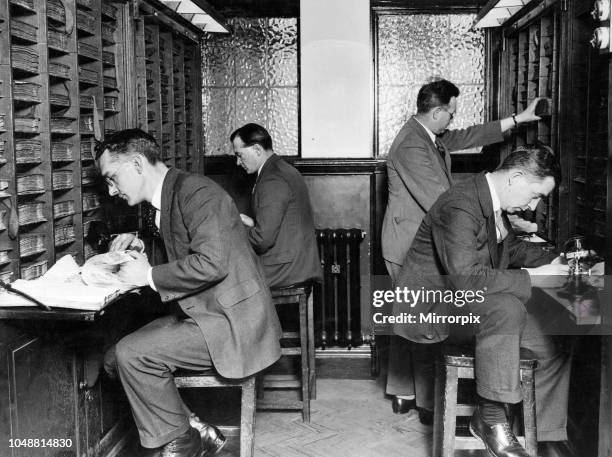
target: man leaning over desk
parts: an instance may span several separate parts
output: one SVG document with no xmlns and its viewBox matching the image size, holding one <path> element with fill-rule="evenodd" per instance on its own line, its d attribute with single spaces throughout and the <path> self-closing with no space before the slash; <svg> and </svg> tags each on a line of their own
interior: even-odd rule
<svg viewBox="0 0 612 457">
<path fill-rule="evenodd" d="M 237 208 L 229 195 L 209 178 L 169 168 L 160 159 L 160 149 L 154 138 L 140 129 L 129 129 L 110 135 L 96 149 L 96 163 L 109 188 L 109 194 L 124 199 L 131 206 L 148 201 L 156 210 L 155 223 L 159 227 L 169 262 L 151 267 L 145 255 L 130 250 L 134 260 L 123 264 L 118 275 L 128 283 L 152 288 L 159 293 L 163 302 L 177 301 L 180 307 L 179 313 L 162 317 L 121 339 L 107 357 L 107 372 L 116 370 L 127 395 L 143 448 L 161 448 L 162 455 L 170 457 L 198 457 L 207 449 L 217 450 L 221 444 L 209 426 L 197 422 L 179 396 L 172 374 L 176 369 L 203 370 L 213 366 L 222 377 L 241 378 L 254 374 L 270 365 L 280 357 L 280 327 L 262 271 L 247 239 Z M 125 249 L 137 242 L 134 235 L 122 234 L 111 243 L 111 250 Z"/>
<path fill-rule="evenodd" d="M 507 214 L 534 207 L 540 199 L 549 195 L 560 178 L 560 166 L 549 148 L 538 148 L 519 148 L 510 154 L 495 172 L 483 173 L 454 186 L 439 198 L 424 218 L 416 234 L 398 278 L 397 286 L 417 290 L 460 291 L 482 294 L 483 300 L 474 300 L 461 306 L 446 302 L 420 303 L 413 308 L 398 302 L 395 312 L 408 312 L 425 315 L 479 317 L 479 323 L 472 328 L 459 325 L 420 320 L 413 324 L 396 325 L 393 332 L 407 339 L 422 343 L 434 343 L 448 339 L 475 342 L 475 377 L 479 403 L 470 421 L 470 432 L 483 440 L 490 454 L 497 457 L 530 457 L 517 441 L 506 417 L 506 405 L 520 402 L 522 398 L 519 379 L 519 350 L 522 346 L 532 351 L 538 361 L 535 378 L 538 441 L 561 441 L 567 439 L 566 425 L 570 367 L 569 357 L 553 339 L 543 334 L 543 323 L 525 309 L 534 285 L 563 285 L 569 266 L 561 264 L 561 258 L 544 250 L 536 244 L 518 240 L 511 230 Z"/>
</svg>

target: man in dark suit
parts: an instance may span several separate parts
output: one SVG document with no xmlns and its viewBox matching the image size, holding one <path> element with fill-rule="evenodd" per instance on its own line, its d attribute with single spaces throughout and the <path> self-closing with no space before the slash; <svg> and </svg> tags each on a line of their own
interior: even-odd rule
<svg viewBox="0 0 612 457">
<path fill-rule="evenodd" d="M 271 288 L 285 287 L 311 280 L 321 278 L 321 268 L 316 240 L 312 211 L 307 188 L 303 178 L 297 170 L 274 153 L 271 136 L 263 127 L 251 122 L 234 131 L 230 136 L 237 161 L 249 174 L 258 173 L 251 200 L 255 220 L 241 213 L 241 217 L 248 230 L 248 239 L 261 259 L 268 284 Z"/>
<path fill-rule="evenodd" d="M 384 260 L 392 280 L 395 284 L 403 261 L 423 217 L 440 195 L 452 185 L 450 152 L 502 141 L 504 132 L 521 123 L 539 120 L 535 113 L 536 99 L 524 111 L 501 120 L 458 130 L 447 130 L 457 110 L 457 99 L 460 90 L 448 80 L 438 80 L 422 86 L 417 97 L 417 114 L 411 117 L 398 134 L 392 144 L 387 159 L 388 191 L 388 202 L 382 229 L 382 247 Z M 431 423 L 431 411 L 433 407 L 432 378 L 431 356 L 425 349 L 393 337 L 390 346 L 387 394 L 393 395 L 393 410 L 397 413 L 407 412 L 411 408 L 418 406 L 420 419 L 425 423 Z M 416 405 L 413 399 L 416 392 Z"/>
<path fill-rule="evenodd" d="M 535 376 L 538 441 L 565 441 L 570 366 L 569 359 L 551 338 L 542 334 L 542 322 L 525 310 L 532 286 L 543 285 L 553 286 L 564 284 L 568 269 L 555 255 L 532 243 L 518 240 L 512 232 L 506 214 L 535 207 L 540 199 L 549 195 L 560 178 L 560 167 L 549 148 L 519 148 L 508 156 L 494 173 L 483 173 L 454 186 L 440 197 L 423 219 L 405 260 L 397 281 L 399 287 L 434 292 L 453 293 L 454 300 L 442 300 L 432 292 L 431 300 L 422 300 L 414 306 L 397 303 L 394 312 L 409 312 L 418 317 L 414 323 L 394 326 L 394 333 L 418 343 L 433 343 L 464 334 L 469 329 L 467 340 L 475 339 L 475 376 L 479 403 L 470 423 L 470 432 L 483 440 L 492 455 L 507 457 L 528 457 L 527 453 L 516 441 L 505 414 L 505 405 L 519 403 L 522 399 L 519 380 L 519 348 L 524 347 L 531 350 L 538 360 Z M 479 322 L 472 328 L 424 319 L 434 313 L 438 316 L 477 316 Z M 473 294 L 471 300 L 466 300 L 468 290 Z"/>
<path fill-rule="evenodd" d="M 162 455 L 170 457 L 200 457 L 204 449 L 200 435 L 190 424 L 189 414 L 175 386 L 172 373 L 177 369 L 202 370 L 213 366 L 221 376 L 232 378 L 241 378 L 254 374 L 270 365 L 280 357 L 280 327 L 263 274 L 246 236 L 237 210 L 231 197 L 220 187 L 208 178 L 169 168 L 161 161 L 159 148 L 153 137 L 137 128 L 112 134 L 98 148 L 96 156 L 97 165 L 109 188 L 109 195 L 123 198 L 130 206 L 149 201 L 157 211 L 155 218 L 166 248 L 168 263 L 151 266 L 143 254 L 131 251 L 134 260 L 122 264 L 118 274 L 125 282 L 140 286 L 149 286 L 158 292 L 163 302 L 177 301 L 181 311 L 158 319 L 120 340 L 111 356 L 128 398 L 143 448 L 162 448 Z M 111 250 L 124 249 L 135 243 L 133 235 L 124 234 L 111 243 Z"/>
</svg>

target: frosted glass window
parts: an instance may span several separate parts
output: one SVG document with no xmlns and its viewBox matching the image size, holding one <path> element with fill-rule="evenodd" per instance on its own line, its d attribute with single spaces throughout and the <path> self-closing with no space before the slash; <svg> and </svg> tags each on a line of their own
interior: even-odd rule
<svg viewBox="0 0 612 457">
<path fill-rule="evenodd" d="M 203 97 L 203 126 L 205 150 L 205 155 L 216 155 L 233 154 L 228 137 L 233 130 L 249 122 L 255 122 L 265 127 L 271 135 L 275 152 L 281 155 L 298 155 L 298 113 L 297 18 L 235 18 L 230 20 L 231 34 L 208 34 L 204 37 L 202 49 Z"/>
<path fill-rule="evenodd" d="M 475 14 L 379 14 L 377 28 L 377 70 L 378 84 L 377 125 L 378 139 L 377 150 L 379 156 L 386 156 L 393 140 L 402 126 L 416 111 L 416 99 L 419 87 L 435 78 L 444 78 L 454 83 L 460 90 L 457 112 L 449 128 L 461 128 L 484 122 L 485 112 L 484 62 L 485 48 L 484 32 L 472 29 Z M 461 152 L 478 152 L 479 148 Z"/>
</svg>

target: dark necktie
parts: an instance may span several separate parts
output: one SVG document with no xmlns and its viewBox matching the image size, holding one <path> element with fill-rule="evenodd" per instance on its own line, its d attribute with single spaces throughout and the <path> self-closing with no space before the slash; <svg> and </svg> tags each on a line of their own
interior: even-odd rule
<svg viewBox="0 0 612 457">
<path fill-rule="evenodd" d="M 436 149 L 437 147 L 438 152 L 442 158 L 443 161 L 445 161 L 446 152 L 441 142 L 438 138 L 436 138 L 435 143 Z"/>
<path fill-rule="evenodd" d="M 500 210 L 495 211 L 495 223 L 497 230 L 497 242 L 500 243 L 505 239 L 508 234 L 508 230 L 506 228 L 503 220 L 501 208 Z"/>
</svg>

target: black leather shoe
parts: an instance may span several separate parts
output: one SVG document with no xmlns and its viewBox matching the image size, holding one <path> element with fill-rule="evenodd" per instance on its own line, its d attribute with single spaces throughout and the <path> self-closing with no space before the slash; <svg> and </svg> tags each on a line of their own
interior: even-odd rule
<svg viewBox="0 0 612 457">
<path fill-rule="evenodd" d="M 490 426 L 484 422 L 481 416 L 478 407 L 470 420 L 469 428 L 472 435 L 482 440 L 490 454 L 496 457 L 531 457 L 520 444 L 507 422 Z"/>
<path fill-rule="evenodd" d="M 212 455 L 220 451 L 226 443 L 226 438 L 217 427 L 211 424 L 208 424 L 202 421 L 194 414 L 192 414 L 189 419 L 190 425 L 198 431 L 201 437 L 202 442 L 205 449 L 210 455 Z"/>
<path fill-rule="evenodd" d="M 420 422 L 424 425 L 431 426 L 433 425 L 433 411 L 428 409 L 422 408 L 418 408 L 418 414 Z"/>
<path fill-rule="evenodd" d="M 206 452 L 204 448 L 198 431 L 191 426 L 188 431 L 165 445 L 161 449 L 160 457 L 203 457 Z"/>
<path fill-rule="evenodd" d="M 407 399 L 399 398 L 395 396 L 392 401 L 392 409 L 395 414 L 404 414 L 408 412 L 412 409 L 416 409 L 416 403 L 415 399 Z"/>
</svg>

